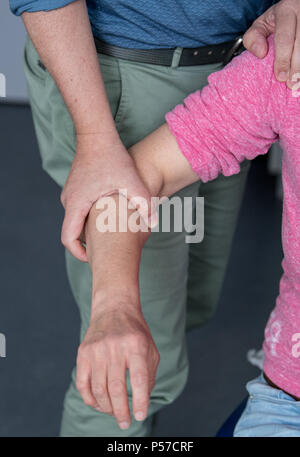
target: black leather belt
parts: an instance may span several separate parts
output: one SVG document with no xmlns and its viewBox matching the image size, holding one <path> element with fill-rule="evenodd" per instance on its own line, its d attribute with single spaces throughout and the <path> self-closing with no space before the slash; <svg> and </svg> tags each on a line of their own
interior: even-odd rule
<svg viewBox="0 0 300 457">
<path fill-rule="evenodd" d="M 242 36 L 239 36 L 234 40 L 220 44 L 204 46 L 196 48 L 183 48 L 181 54 L 178 66 L 189 66 L 210 64 L 222 62 L 225 64 L 229 62 L 232 58 L 245 50 L 243 43 Z M 174 53 L 177 48 L 167 49 L 138 49 L 124 48 L 108 44 L 94 37 L 97 52 L 114 57 L 131 61 L 149 64 L 168 66 L 172 66 L 173 57 Z"/>
</svg>

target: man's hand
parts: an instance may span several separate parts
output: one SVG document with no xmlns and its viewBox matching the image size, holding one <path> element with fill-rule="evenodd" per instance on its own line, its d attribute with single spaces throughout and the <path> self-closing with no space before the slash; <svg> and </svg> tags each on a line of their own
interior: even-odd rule
<svg viewBox="0 0 300 457">
<path fill-rule="evenodd" d="M 87 261 L 86 252 L 80 240 L 86 218 L 93 204 L 102 196 L 112 194 L 118 189 L 126 189 L 129 200 L 135 197 L 143 197 L 148 203 L 146 210 L 141 215 L 147 225 L 150 214 L 155 218 L 155 211 L 151 210 L 151 197 L 138 174 L 134 162 L 121 142 L 118 138 L 109 144 L 106 136 L 106 144 L 101 134 L 82 134 L 77 136 L 77 144 L 75 157 L 67 180 L 61 195 L 61 200 L 65 210 L 65 216 L 62 229 L 62 244 L 76 257 L 82 261 Z M 154 225 L 156 220 L 151 220 Z"/>
<path fill-rule="evenodd" d="M 103 310 L 91 319 L 90 326 L 78 350 L 77 365 L 77 375 L 76 384 L 85 404 L 105 413 L 113 415 L 118 423 L 121 429 L 127 429 L 130 425 L 130 414 L 128 402 L 126 380 L 126 370 L 129 370 L 130 381 L 132 389 L 132 408 L 136 420 L 144 420 L 147 415 L 150 394 L 154 386 L 156 373 L 159 361 L 159 354 L 139 307 L 131 306 L 127 303 L 120 303 L 120 307 L 116 308 L 116 297 L 114 303 L 113 309 Z"/>
<path fill-rule="evenodd" d="M 268 49 L 267 37 L 274 32 L 275 55 L 274 70 L 276 78 L 280 81 L 286 81 L 289 89 L 296 83 L 292 81 L 293 76 L 300 72 L 300 0 L 282 0 L 271 7 L 255 21 L 245 34 L 243 38 L 244 46 L 256 56 L 262 58 L 267 54 Z"/>
</svg>

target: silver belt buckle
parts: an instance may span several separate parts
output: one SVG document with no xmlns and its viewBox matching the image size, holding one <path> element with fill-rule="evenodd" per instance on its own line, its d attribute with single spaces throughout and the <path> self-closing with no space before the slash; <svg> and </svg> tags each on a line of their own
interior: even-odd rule
<svg viewBox="0 0 300 457">
<path fill-rule="evenodd" d="M 239 54 L 243 45 L 243 37 L 242 35 L 237 37 L 235 42 L 234 44 L 225 57 L 223 62 L 224 64 L 225 65 L 231 61 L 233 57 L 234 57 Z"/>
</svg>

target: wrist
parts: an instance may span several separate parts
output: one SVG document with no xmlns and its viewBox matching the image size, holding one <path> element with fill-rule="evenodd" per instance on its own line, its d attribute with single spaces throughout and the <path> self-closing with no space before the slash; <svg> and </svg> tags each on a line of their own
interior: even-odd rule
<svg viewBox="0 0 300 457">
<path fill-rule="evenodd" d="M 129 287 L 123 288 L 118 287 L 118 289 L 106 289 L 102 288 L 98 290 L 92 292 L 91 316 L 91 320 L 96 319 L 102 314 L 104 313 L 116 311 L 132 311 L 134 312 L 141 311 L 141 307 L 138 287 L 135 285 L 130 288 Z"/>
<path fill-rule="evenodd" d="M 122 143 L 120 139 L 119 135 L 114 125 L 113 125 L 111 129 L 107 129 L 103 130 L 94 128 L 86 129 L 82 128 L 76 128 L 76 139 L 77 143 L 83 142 L 84 143 L 88 142 L 92 144 L 95 143 L 105 145 L 117 144 Z"/>
<path fill-rule="evenodd" d="M 117 132 L 108 131 L 106 132 L 94 132 L 76 133 L 76 156 L 83 156 L 99 154 L 103 156 L 103 155 L 107 154 L 111 158 L 114 152 L 122 152 L 129 157 L 128 153 L 121 140 Z"/>
</svg>

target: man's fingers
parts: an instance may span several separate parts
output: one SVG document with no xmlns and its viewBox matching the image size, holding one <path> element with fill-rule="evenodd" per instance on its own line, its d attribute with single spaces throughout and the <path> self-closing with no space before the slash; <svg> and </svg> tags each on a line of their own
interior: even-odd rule
<svg viewBox="0 0 300 457">
<path fill-rule="evenodd" d="M 287 81 L 289 76 L 292 57 L 296 35 L 297 18 L 295 12 L 283 7 L 278 6 L 275 11 L 275 16 L 276 26 L 274 35 L 275 55 L 274 70 L 276 78 L 280 81 Z"/>
<path fill-rule="evenodd" d="M 98 406 L 97 401 L 92 392 L 91 387 L 91 370 L 89 362 L 85 359 L 78 357 L 77 359 L 76 382 L 76 387 L 80 394 L 85 404 L 88 406 L 95 408 Z"/>
<path fill-rule="evenodd" d="M 274 70 L 276 78 L 280 81 L 288 81 L 291 70 L 294 74 L 300 71 L 298 59 L 298 52 L 293 53 L 297 26 L 297 14 L 295 10 L 287 5 L 287 2 L 280 2 L 270 8 L 261 16 L 257 19 L 245 34 L 243 38 L 244 46 L 256 56 L 262 58 L 267 54 L 268 48 L 267 37 L 274 32 L 275 57 Z"/>
<path fill-rule="evenodd" d="M 126 379 L 126 367 L 124 362 L 114 361 L 116 362 L 111 364 L 108 370 L 107 382 L 110 399 L 112 406 L 113 413 L 120 428 L 125 429 L 129 428 L 131 420 L 130 419 L 130 415 L 127 392 Z"/>
<path fill-rule="evenodd" d="M 129 364 L 129 369 L 130 379 L 132 390 L 132 403 L 133 413 L 136 420 L 140 421 L 144 420 L 147 416 L 148 409 L 149 403 L 150 393 L 153 387 L 153 382 L 149 378 L 148 369 L 144 357 L 140 355 L 135 354 L 130 357 Z"/>
<path fill-rule="evenodd" d="M 68 249 L 70 253 L 80 261 L 87 262 L 87 256 L 86 251 L 81 242 L 80 238 L 84 225 L 88 210 L 72 209 L 72 211 L 67 208 L 66 210 L 65 217 L 63 223 L 61 237 L 62 244 Z"/>
<path fill-rule="evenodd" d="M 108 414 L 112 415 L 112 407 L 109 396 L 107 386 L 107 371 L 103 364 L 97 363 L 92 369 L 91 383 L 92 389 L 93 394 L 97 401 L 98 408 L 97 409 L 102 412 Z"/>
</svg>

